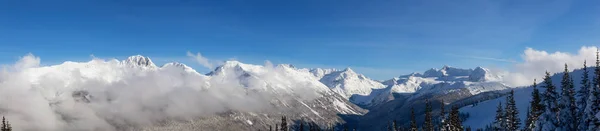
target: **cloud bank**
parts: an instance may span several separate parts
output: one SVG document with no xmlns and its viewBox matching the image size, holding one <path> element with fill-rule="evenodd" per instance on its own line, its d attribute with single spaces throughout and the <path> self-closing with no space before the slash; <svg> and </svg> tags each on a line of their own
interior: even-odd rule
<svg viewBox="0 0 600 131">
<path fill-rule="evenodd" d="M 261 79 L 243 79 L 239 77 L 239 73 L 232 70 L 224 71 L 218 76 L 207 76 L 192 72 L 188 72 L 175 65 L 163 67 L 142 67 L 127 65 L 117 60 L 105 60 L 96 58 L 88 62 L 66 62 L 59 65 L 47 66 L 40 66 L 40 58 L 28 53 L 13 65 L 5 66 L 0 73 L 0 115 L 6 116 L 16 130 L 33 131 L 41 130 L 50 131 L 114 130 L 122 129 L 124 127 L 147 126 L 166 119 L 183 120 L 189 120 L 202 116 L 209 116 L 221 112 L 228 111 L 257 112 L 273 110 L 281 110 L 270 103 L 275 99 L 286 99 L 275 95 L 285 92 L 292 93 L 287 95 L 303 96 L 302 98 L 308 100 L 318 96 L 315 90 L 305 87 L 318 86 L 302 81 L 293 81 L 283 75 L 285 70 L 269 63 L 265 66 L 256 66 L 261 69 L 262 74 L 252 74 Z M 285 89 L 272 87 L 271 91 L 280 93 L 260 92 L 266 87 L 264 81 L 280 81 L 286 84 Z M 203 58 L 198 53 L 196 58 Z"/>
<path fill-rule="evenodd" d="M 589 46 L 584 46 L 579 49 L 576 53 L 561 52 L 557 51 L 557 52 L 550 53 L 546 51 L 538 50 L 531 48 L 527 48 L 521 56 L 522 61 L 515 64 L 512 71 L 506 76 L 504 78 L 507 83 L 514 86 L 523 86 L 532 84 L 533 79 L 541 79 L 546 71 L 551 73 L 555 73 L 564 71 L 564 65 L 567 64 L 570 70 L 578 69 L 583 67 L 583 63 L 587 60 L 587 67 L 595 66 L 596 52 L 598 49 L 597 47 Z"/>
</svg>

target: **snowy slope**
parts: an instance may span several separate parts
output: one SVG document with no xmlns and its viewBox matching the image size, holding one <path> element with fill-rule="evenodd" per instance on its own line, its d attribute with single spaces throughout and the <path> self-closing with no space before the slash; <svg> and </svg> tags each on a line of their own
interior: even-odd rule
<svg viewBox="0 0 600 131">
<path fill-rule="evenodd" d="M 267 90 L 284 91 L 288 93 L 292 93 L 303 88 L 310 88 L 313 94 L 324 93 L 329 95 L 333 93 L 315 77 L 309 71 L 302 69 L 297 69 L 289 65 L 283 64 L 272 67 L 269 67 L 258 65 L 245 64 L 238 61 L 226 61 L 223 65 L 218 67 L 212 72 L 207 75 L 214 79 L 223 80 L 239 80 L 239 83 L 246 87 L 255 87 L 262 88 L 259 90 Z"/>
<path fill-rule="evenodd" d="M 496 113 L 495 114 L 496 108 L 499 102 L 505 103 L 505 97 L 501 97 L 499 98 L 482 102 L 473 107 L 471 106 L 464 107 L 460 109 L 461 112 L 470 114 L 470 117 L 462 123 L 466 126 L 470 126 L 475 129 L 478 128 L 483 128 L 494 120 Z M 517 107 L 519 111 L 519 116 L 523 124 L 526 119 L 526 111 L 529 106 L 529 102 L 531 101 L 531 94 L 534 88 L 530 87 L 526 87 L 522 88 L 515 88 L 515 98 Z M 570 74 L 573 79 L 575 84 L 576 90 L 581 86 L 580 83 L 583 70 L 578 69 L 570 73 Z M 560 93 L 560 82 L 564 73 L 558 73 L 551 76 L 552 81 L 557 88 L 556 91 Z M 541 94 L 545 90 L 539 87 L 543 85 L 538 83 L 538 88 Z M 591 71 L 588 78 L 593 78 L 593 74 Z M 544 78 L 538 78 L 539 83 Z M 587 70 L 592 70 L 595 68 L 590 68 Z"/>
<path fill-rule="evenodd" d="M 353 96 L 369 96 L 374 89 L 382 89 L 386 87 L 384 85 L 376 81 L 372 80 L 361 74 L 356 73 L 351 68 L 347 68 L 342 71 L 336 71 L 326 75 L 319 80 L 333 91 L 344 96 L 344 97 L 349 98 Z M 358 104 L 368 104 L 371 102 L 370 98 L 365 97 L 365 99 L 357 98 L 359 99 L 351 99 L 352 102 Z"/>
<path fill-rule="evenodd" d="M 479 103 L 475 106 L 470 105 L 462 108 L 460 110 L 461 113 L 468 113 L 469 117 L 462 125 L 469 126 L 474 129 L 483 128 L 488 125 L 494 121 L 498 104 L 502 103 L 504 107 L 506 103 L 506 97 L 501 97 L 499 98 Z M 533 88 L 519 88 L 515 90 L 515 97 L 516 103 L 519 113 L 519 117 L 522 123 L 524 123 L 526 119 L 526 110 L 529 105 L 530 97 Z"/>
</svg>

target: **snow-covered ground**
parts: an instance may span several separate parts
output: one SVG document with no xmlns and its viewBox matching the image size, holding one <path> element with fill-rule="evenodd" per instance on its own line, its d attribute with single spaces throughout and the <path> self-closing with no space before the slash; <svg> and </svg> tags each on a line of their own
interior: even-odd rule
<svg viewBox="0 0 600 131">
<path fill-rule="evenodd" d="M 460 109 L 460 112 L 469 113 L 470 117 L 462 123 L 466 126 L 470 126 L 475 129 L 479 128 L 483 128 L 494 121 L 496 113 L 496 108 L 499 102 L 505 103 L 506 97 L 501 97 L 499 98 L 490 100 L 482 102 L 473 107 L 471 106 L 464 107 Z M 517 107 L 519 111 L 519 117 L 524 125 L 526 118 L 526 111 L 529 106 L 529 102 L 531 101 L 531 94 L 534 88 L 530 87 L 525 87 L 521 88 L 515 88 L 515 99 Z M 573 78 L 576 91 L 578 91 L 581 85 L 580 83 L 583 72 L 580 68 L 570 73 L 571 77 Z M 560 83 L 564 73 L 558 73 L 551 76 L 553 83 L 557 88 L 556 91 L 560 93 L 561 92 Z M 544 84 L 538 84 L 542 82 L 543 78 L 537 78 L 539 92 L 543 94 L 544 88 L 540 88 Z M 590 72 L 589 76 L 590 82 L 593 77 L 593 68 L 587 68 Z"/>
<path fill-rule="evenodd" d="M 476 106 L 469 105 L 460 109 L 460 113 L 469 113 L 469 118 L 465 121 L 463 123 L 464 126 L 470 127 L 474 129 L 483 128 L 488 125 L 494 121 L 498 104 L 501 103 L 503 104 L 503 111 L 506 103 L 506 97 L 501 97 L 496 99 L 486 101 L 476 104 Z M 515 100 L 519 113 L 519 117 L 522 123 L 524 123 L 526 119 L 527 110 L 531 97 L 532 88 L 520 88 L 515 91 Z"/>
</svg>

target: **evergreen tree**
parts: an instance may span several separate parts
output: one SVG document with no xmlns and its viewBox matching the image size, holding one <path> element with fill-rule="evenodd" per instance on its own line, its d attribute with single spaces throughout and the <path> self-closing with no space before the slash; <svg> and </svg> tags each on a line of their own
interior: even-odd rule
<svg viewBox="0 0 600 131">
<path fill-rule="evenodd" d="M 440 123 L 440 131 L 448 131 L 448 126 L 449 126 L 446 119 L 445 114 L 446 114 L 445 109 L 445 104 L 443 100 L 441 100 L 440 114 L 439 117 L 441 122 Z"/>
<path fill-rule="evenodd" d="M 505 117 L 502 104 L 500 101 L 497 107 L 496 115 L 495 120 L 492 126 L 492 129 L 495 131 L 502 131 L 506 128 L 504 128 L 505 122 L 504 124 L 505 120 L 504 119 Z"/>
<path fill-rule="evenodd" d="M 546 89 L 544 93 L 542 95 L 545 106 L 546 107 L 543 115 L 543 119 L 539 119 L 537 122 L 540 126 L 541 130 L 556 130 L 557 127 L 560 126 L 559 116 L 560 110 L 558 102 L 559 95 L 556 91 L 556 87 L 554 86 L 550 77 L 550 73 L 548 72 L 547 71 L 543 81 L 544 85 L 541 87 Z"/>
<path fill-rule="evenodd" d="M 532 113 L 531 109 L 532 110 L 529 106 L 527 109 L 526 116 L 527 117 L 525 123 L 523 130 L 526 131 L 532 131 L 532 127 L 531 129 L 530 127 L 533 123 L 534 120 L 531 111 Z"/>
<path fill-rule="evenodd" d="M 272 125 L 269 125 L 269 131 L 274 131 L 272 129 Z"/>
<path fill-rule="evenodd" d="M 2 118 L 2 124 L 0 128 L 0 131 L 12 131 L 12 128 L 8 121 L 7 122 L 4 116 Z"/>
<path fill-rule="evenodd" d="M 537 88 L 537 83 L 535 79 L 534 79 L 532 95 L 532 99 L 530 103 L 530 107 L 531 109 L 529 111 L 531 117 L 527 119 L 530 124 L 527 124 L 526 127 L 527 129 L 532 130 L 536 127 L 536 124 L 535 124 L 539 118 L 543 113 L 545 109 L 545 105 L 542 103 L 542 99 L 539 91 Z"/>
<path fill-rule="evenodd" d="M 461 121 L 459 112 L 458 108 L 459 107 L 453 106 L 450 113 L 448 117 L 450 125 L 449 131 L 463 131 L 462 123 Z"/>
<path fill-rule="evenodd" d="M 418 129 L 416 121 L 416 117 L 414 112 L 414 108 L 411 108 L 411 116 L 410 120 L 411 118 L 410 127 L 410 131 L 418 131 Z"/>
<path fill-rule="evenodd" d="M 275 123 L 276 127 L 275 125 L 275 131 L 279 131 L 279 127 L 278 126 L 280 125 L 276 124 Z"/>
<path fill-rule="evenodd" d="M 584 61 L 583 68 L 583 72 L 582 79 L 580 84 L 582 85 L 577 95 L 579 98 L 577 102 L 579 109 L 577 118 L 579 119 L 578 129 L 582 131 L 583 131 L 587 130 L 587 126 L 589 125 L 587 112 L 589 111 L 588 108 L 588 102 L 590 95 L 590 89 L 591 87 L 589 79 L 589 72 L 587 68 L 587 63 L 588 62 Z"/>
<path fill-rule="evenodd" d="M 573 81 L 569 73 L 568 67 L 566 63 L 565 66 L 565 70 L 564 68 L 563 78 L 561 82 L 561 95 L 559 103 L 560 111 L 560 116 L 558 120 L 562 129 L 569 130 L 576 130 L 577 122 L 577 110 L 575 97 L 575 93 Z"/>
<path fill-rule="evenodd" d="M 600 130 L 600 120 L 595 117 L 596 115 L 600 110 L 600 58 L 598 50 L 596 53 L 596 65 L 594 73 L 593 84 L 593 86 L 591 90 L 590 99 L 589 98 L 587 103 L 590 107 L 589 111 L 586 112 L 587 119 L 586 122 L 588 125 L 588 130 Z"/>
<path fill-rule="evenodd" d="M 387 127 L 388 131 L 395 131 L 393 129 L 393 125 L 388 121 Z"/>
<path fill-rule="evenodd" d="M 0 128 L 0 131 L 6 131 L 7 129 L 7 123 L 5 118 L 3 115 L 2 120 L 2 124 Z"/>
<path fill-rule="evenodd" d="M 398 128 L 396 120 L 393 120 L 392 131 L 398 131 Z"/>
<path fill-rule="evenodd" d="M 299 131 L 304 131 L 304 123 L 305 122 L 301 121 L 300 120 Z"/>
<path fill-rule="evenodd" d="M 507 96 L 507 100 L 505 112 L 505 129 L 508 131 L 514 131 L 518 130 L 521 123 L 521 119 L 520 121 L 518 114 L 519 113 L 517 107 L 516 108 L 516 103 L 514 99 L 514 90 L 511 90 L 510 94 Z"/>
<path fill-rule="evenodd" d="M 568 113 L 570 119 L 566 119 L 566 123 L 570 123 L 569 129 L 573 130 L 577 130 L 579 127 L 581 116 L 580 118 L 578 114 L 580 114 L 579 109 L 577 105 L 576 91 L 575 90 L 573 77 L 570 78 L 570 84 L 571 82 L 569 89 L 568 88 L 569 94 L 568 92 L 569 96 L 567 97 L 570 97 L 568 106 L 569 114 Z"/>
<path fill-rule="evenodd" d="M 424 126 L 425 127 L 423 127 L 424 131 L 433 131 L 434 129 L 433 123 L 432 120 L 432 107 L 431 102 L 428 101 L 430 100 L 426 100 L 425 118 Z"/>
<path fill-rule="evenodd" d="M 281 131 L 288 131 L 287 119 L 286 116 L 282 116 L 281 123 Z"/>
</svg>

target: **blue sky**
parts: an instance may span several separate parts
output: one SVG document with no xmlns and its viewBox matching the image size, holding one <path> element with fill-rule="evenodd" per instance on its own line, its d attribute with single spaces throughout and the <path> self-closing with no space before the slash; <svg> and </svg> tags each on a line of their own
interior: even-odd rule
<svg viewBox="0 0 600 131">
<path fill-rule="evenodd" d="M 275 63 L 288 63 L 300 67 L 330 67 L 339 68 L 352 67 L 358 72 L 376 79 L 385 79 L 412 72 L 421 72 L 429 68 L 447 65 L 466 68 L 480 66 L 507 69 L 520 60 L 520 55 L 528 47 L 551 52 L 558 51 L 574 52 L 582 46 L 594 46 L 600 41 L 600 1 L 594 0 L 571 1 L 567 0 L 451 0 L 377 0 L 373 1 L 357 0 L 304 0 L 298 1 L 224 0 L 206 1 L 184 0 L 132 0 L 124 1 L 102 0 L 2 0 L 0 4 L 0 63 L 10 64 L 29 52 L 41 57 L 43 64 L 56 64 L 66 60 L 87 61 L 91 55 L 102 58 L 122 58 L 138 54 L 149 56 L 157 63 L 176 61 L 184 62 L 203 72 L 209 71 L 186 57 L 186 51 L 197 52 L 212 60 L 236 59 L 246 63 L 261 64 L 267 59 Z"/>
</svg>

